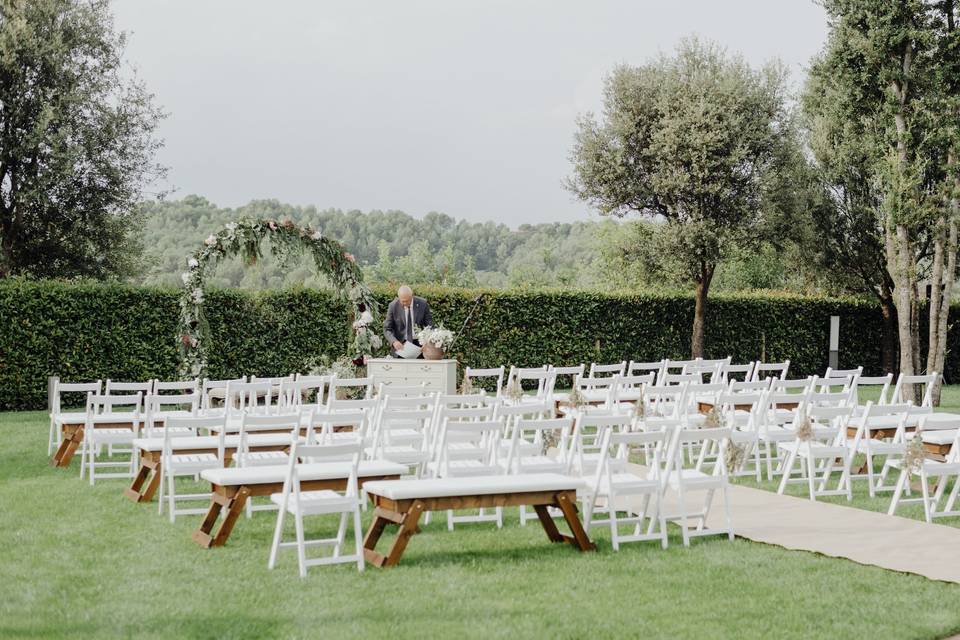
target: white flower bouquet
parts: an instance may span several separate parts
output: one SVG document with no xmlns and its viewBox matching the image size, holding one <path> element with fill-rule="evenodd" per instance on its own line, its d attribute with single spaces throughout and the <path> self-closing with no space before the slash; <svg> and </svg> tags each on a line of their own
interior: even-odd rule
<svg viewBox="0 0 960 640">
<path fill-rule="evenodd" d="M 426 359 L 438 359 L 442 358 L 443 354 L 452 344 L 454 340 L 454 336 L 453 332 L 447 329 L 442 324 L 435 327 L 426 327 L 421 329 L 416 333 L 416 337 L 423 349 L 423 354 Z"/>
</svg>

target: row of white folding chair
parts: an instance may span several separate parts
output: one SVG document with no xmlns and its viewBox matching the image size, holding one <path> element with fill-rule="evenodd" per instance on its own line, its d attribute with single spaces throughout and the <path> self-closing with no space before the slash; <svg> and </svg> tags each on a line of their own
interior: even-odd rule
<svg viewBox="0 0 960 640">
<path fill-rule="evenodd" d="M 76 415 L 71 416 L 63 407 L 63 394 L 83 394 L 84 398 L 90 393 L 98 395 L 102 393 L 109 396 L 141 394 L 141 399 L 145 400 L 153 395 L 171 391 L 179 393 L 191 393 L 197 391 L 199 380 L 178 381 L 172 382 L 155 379 L 144 382 L 121 382 L 108 379 L 104 387 L 103 380 L 86 383 L 72 383 L 56 381 L 51 393 L 50 430 L 48 440 L 48 456 L 60 445 L 62 427 L 65 420 L 76 419 Z M 139 408 L 142 414 L 146 412 L 146 407 L 142 404 Z M 86 404 L 82 404 L 82 411 L 86 411 Z"/>
<path fill-rule="evenodd" d="M 666 418 L 660 420 L 657 428 L 637 432 L 639 418 L 613 412 L 606 415 L 585 413 L 578 417 L 578 424 L 574 430 L 574 459 L 578 461 L 571 467 L 590 472 L 590 488 L 584 495 L 585 527 L 589 530 L 594 525 L 609 524 L 614 550 L 618 549 L 621 542 L 656 539 L 666 548 L 667 543 L 666 520 L 674 520 L 680 525 L 684 544 L 688 546 L 691 536 L 723 534 L 733 538 L 728 496 L 728 480 L 725 465 L 716 465 L 710 473 L 687 463 L 681 449 L 684 442 L 695 441 L 701 450 L 714 446 L 723 454 L 732 435 L 731 428 L 689 429 L 682 420 Z M 725 526 L 710 529 L 706 523 L 716 490 L 722 491 L 725 514 Z M 630 450 L 637 447 L 651 451 L 645 472 L 628 465 Z M 676 492 L 679 499 L 679 511 L 670 515 L 664 512 L 662 499 L 667 487 Z M 688 511 L 687 494 L 696 491 L 705 491 L 703 509 Z M 588 450 L 587 436 L 599 443 L 591 465 L 580 453 Z M 634 524 L 633 533 L 625 535 L 619 531 L 623 524 Z M 639 503 L 621 502 L 631 497 L 639 499 Z M 597 513 L 606 513 L 606 519 L 597 519 Z M 626 511 L 626 517 L 618 517 L 618 511 Z"/>
</svg>

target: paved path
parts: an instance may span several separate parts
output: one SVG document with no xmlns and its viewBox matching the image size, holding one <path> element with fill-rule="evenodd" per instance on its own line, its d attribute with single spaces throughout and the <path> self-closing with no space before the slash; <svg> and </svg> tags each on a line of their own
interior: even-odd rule
<svg viewBox="0 0 960 640">
<path fill-rule="evenodd" d="M 849 559 L 855 562 L 924 576 L 931 579 L 960 583 L 960 528 L 914 520 L 861 509 L 777 494 L 769 491 L 731 485 L 730 492 L 733 525 L 737 535 L 753 541 Z M 709 526 L 722 526 L 722 505 L 718 495 L 707 521 Z M 697 504 L 692 494 L 688 500 L 691 508 Z M 669 514 L 671 499 L 668 495 L 667 508 Z"/>
</svg>

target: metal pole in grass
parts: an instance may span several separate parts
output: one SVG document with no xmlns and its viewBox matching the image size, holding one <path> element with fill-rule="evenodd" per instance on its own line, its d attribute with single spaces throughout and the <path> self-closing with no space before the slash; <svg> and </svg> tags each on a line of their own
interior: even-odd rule
<svg viewBox="0 0 960 640">
<path fill-rule="evenodd" d="M 831 315 L 830 320 L 829 349 L 828 366 L 834 369 L 838 368 L 839 337 L 840 321 L 840 316 L 836 315 Z"/>
</svg>

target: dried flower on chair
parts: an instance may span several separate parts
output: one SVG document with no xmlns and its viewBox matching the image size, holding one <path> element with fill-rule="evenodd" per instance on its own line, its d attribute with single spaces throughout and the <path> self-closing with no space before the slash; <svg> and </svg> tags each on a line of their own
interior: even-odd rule
<svg viewBox="0 0 960 640">
<path fill-rule="evenodd" d="M 904 456 L 904 467 L 911 472 L 919 472 L 925 458 L 926 454 L 920 430 L 918 429 L 913 436 L 907 445 Z"/>
</svg>

